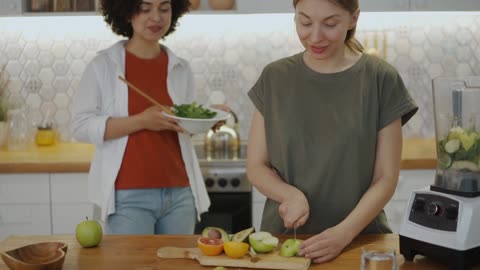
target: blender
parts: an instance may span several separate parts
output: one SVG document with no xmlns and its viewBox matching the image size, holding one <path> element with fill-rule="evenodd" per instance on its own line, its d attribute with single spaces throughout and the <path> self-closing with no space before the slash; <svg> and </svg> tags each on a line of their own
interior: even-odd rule
<svg viewBox="0 0 480 270">
<path fill-rule="evenodd" d="M 407 205 L 400 229 L 400 252 L 407 261 L 412 261 L 417 254 L 423 255 L 432 259 L 445 262 L 451 270 L 469 269 L 475 264 L 480 262 L 480 108 L 480 77 L 472 76 L 466 77 L 441 77 L 433 79 L 433 97 L 437 152 L 437 164 L 434 184 L 429 187 L 413 191 Z"/>
</svg>

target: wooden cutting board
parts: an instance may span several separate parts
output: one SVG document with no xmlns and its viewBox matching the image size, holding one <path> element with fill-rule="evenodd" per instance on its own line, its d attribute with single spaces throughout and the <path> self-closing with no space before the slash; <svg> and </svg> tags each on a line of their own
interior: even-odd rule
<svg viewBox="0 0 480 270">
<path fill-rule="evenodd" d="M 284 257 L 279 255 L 278 250 L 267 254 L 259 254 L 253 258 L 249 254 L 239 259 L 234 259 L 229 257 L 223 253 L 217 256 L 206 256 L 197 248 L 160 247 L 157 251 L 157 256 L 161 258 L 184 258 L 197 260 L 201 265 L 208 266 L 240 267 L 248 268 L 263 269 L 299 270 L 308 270 L 311 262 L 310 259 L 302 257 Z"/>
</svg>

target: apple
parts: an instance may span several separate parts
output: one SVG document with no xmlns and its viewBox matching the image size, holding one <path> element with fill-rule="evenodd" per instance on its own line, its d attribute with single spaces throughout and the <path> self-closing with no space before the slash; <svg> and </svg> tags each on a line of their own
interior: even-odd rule
<svg viewBox="0 0 480 270">
<path fill-rule="evenodd" d="M 88 220 L 88 216 L 85 221 L 80 222 L 76 227 L 76 238 L 79 243 L 82 247 L 94 247 L 98 245 L 101 241 L 103 236 L 103 230 L 101 224 L 94 220 Z"/>
<path fill-rule="evenodd" d="M 281 256 L 288 257 L 296 256 L 298 253 L 300 248 L 300 244 L 304 241 L 303 240 L 297 239 L 288 239 L 281 245 L 280 254 Z"/>
<path fill-rule="evenodd" d="M 272 251 L 277 247 L 279 240 L 268 232 L 260 231 L 261 232 L 251 233 L 248 238 L 251 246 L 254 250 L 255 252 L 262 253 L 267 253 Z"/>
</svg>

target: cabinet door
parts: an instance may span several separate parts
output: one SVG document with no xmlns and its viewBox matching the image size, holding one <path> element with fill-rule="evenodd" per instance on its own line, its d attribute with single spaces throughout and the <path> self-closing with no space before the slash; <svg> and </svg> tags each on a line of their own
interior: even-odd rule
<svg viewBox="0 0 480 270">
<path fill-rule="evenodd" d="M 291 13 L 294 11 L 293 6 L 293 0 L 260 0 L 262 1 L 256 0 L 237 0 L 236 4 L 238 13 L 247 13 L 245 14 L 252 13 Z"/>
<path fill-rule="evenodd" d="M 409 7 L 409 0 L 360 0 L 360 8 L 362 12 L 365 11 L 408 11 Z"/>
<path fill-rule="evenodd" d="M 50 204 L 49 179 L 49 174 L 46 173 L 42 174 L 0 174 L 0 204 L 28 204 L 43 203 Z"/>
<path fill-rule="evenodd" d="M 36 234 L 51 234 L 50 198 L 49 187 L 49 174 L 0 174 L 0 240 L 12 235 L 17 234 L 29 235 Z"/>
<path fill-rule="evenodd" d="M 52 234 L 71 234 L 75 233 L 75 226 L 86 218 L 93 219 L 93 204 L 88 201 L 87 182 L 88 173 L 55 173 L 51 175 L 52 224 Z"/>
<path fill-rule="evenodd" d="M 411 10 L 416 11 L 471 11 L 480 10 L 480 0 L 454 0 L 456 1 L 448 0 L 411 0 Z"/>
<path fill-rule="evenodd" d="M 11 235 L 51 235 L 50 209 L 50 205 L 43 203 L 41 204 L 0 204 L 0 241 Z"/>
<path fill-rule="evenodd" d="M 0 16 L 10 16 L 21 15 L 22 13 L 22 0 L 0 0 Z"/>
</svg>

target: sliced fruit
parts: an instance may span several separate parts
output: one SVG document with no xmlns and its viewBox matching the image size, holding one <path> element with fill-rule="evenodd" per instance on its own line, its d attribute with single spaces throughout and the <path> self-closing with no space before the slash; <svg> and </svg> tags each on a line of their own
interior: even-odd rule
<svg viewBox="0 0 480 270">
<path fill-rule="evenodd" d="M 253 233 L 249 235 L 249 242 L 255 251 L 255 252 L 262 253 L 267 253 L 273 251 L 277 246 L 279 242 L 278 238 L 273 236 L 268 232 L 260 231 L 262 232 L 259 232 Z"/>
<path fill-rule="evenodd" d="M 466 131 L 462 130 L 464 129 L 460 127 L 453 127 L 455 128 L 451 128 L 448 135 L 448 140 L 457 139 L 459 139 L 460 134 L 462 134 Z"/>
<path fill-rule="evenodd" d="M 471 148 L 475 143 L 475 136 L 476 135 L 463 133 L 459 135 L 459 138 L 462 145 L 463 149 L 465 149 L 465 151 L 469 151 Z"/>
<path fill-rule="evenodd" d="M 445 169 L 449 168 L 452 164 L 452 159 L 449 154 L 444 153 L 440 155 L 438 160 L 438 164 L 440 168 Z"/>
<path fill-rule="evenodd" d="M 224 249 L 224 242 L 220 239 L 216 239 L 204 237 L 202 237 L 197 240 L 197 244 L 202 253 L 208 256 L 215 256 L 221 254 Z"/>
<path fill-rule="evenodd" d="M 460 146 L 460 140 L 456 139 L 452 139 L 447 142 L 444 147 L 445 147 L 446 152 L 450 153 L 450 154 L 454 153 L 459 150 Z"/>
<path fill-rule="evenodd" d="M 230 241 L 230 238 L 227 232 L 221 228 L 217 227 L 206 227 L 202 232 L 202 237 L 206 237 L 216 239 L 220 239 L 224 241 L 224 242 L 229 241 Z"/>
<path fill-rule="evenodd" d="M 225 254 L 231 258 L 236 258 L 234 259 L 240 258 L 248 254 L 249 250 L 249 244 L 242 242 L 234 242 L 230 241 L 224 243 L 224 248 Z"/>
<path fill-rule="evenodd" d="M 281 245 L 280 254 L 280 255 L 286 257 L 290 257 L 298 255 L 299 249 L 300 251 L 300 246 L 303 241 L 304 240 L 296 239 L 288 239 Z"/>
<path fill-rule="evenodd" d="M 251 227 L 244 230 L 238 232 L 233 235 L 231 241 L 238 242 L 248 242 L 248 236 L 255 231 L 255 228 L 253 227 Z"/>
<path fill-rule="evenodd" d="M 464 169 L 472 171 L 480 171 L 480 168 L 474 162 L 461 160 L 462 161 L 457 161 L 453 162 L 451 168 L 454 169 L 460 170 Z"/>
</svg>

